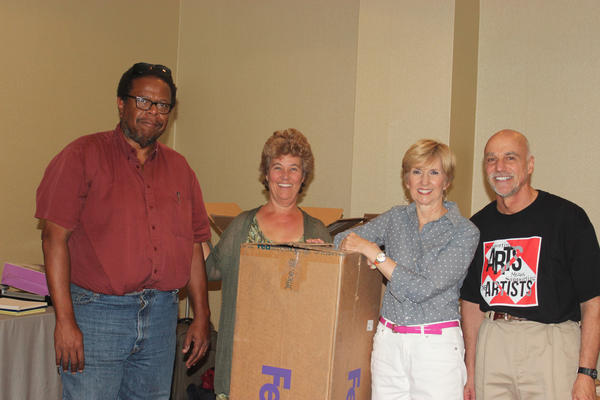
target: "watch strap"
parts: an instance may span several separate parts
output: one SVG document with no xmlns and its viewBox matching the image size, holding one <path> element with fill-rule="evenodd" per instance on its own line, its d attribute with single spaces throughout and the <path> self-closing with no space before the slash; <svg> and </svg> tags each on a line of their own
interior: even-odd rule
<svg viewBox="0 0 600 400">
<path fill-rule="evenodd" d="M 577 372 L 581 374 L 587 375 L 595 379 L 597 378 L 597 370 L 588 368 L 579 367 Z"/>
</svg>

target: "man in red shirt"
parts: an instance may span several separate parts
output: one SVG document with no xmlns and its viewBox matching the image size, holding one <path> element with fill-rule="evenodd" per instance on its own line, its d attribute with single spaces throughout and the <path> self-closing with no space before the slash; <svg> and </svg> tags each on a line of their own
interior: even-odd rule
<svg viewBox="0 0 600 400">
<path fill-rule="evenodd" d="M 48 285 L 56 313 L 55 346 L 57 367 L 62 370 L 64 399 L 124 398 L 131 399 L 169 399 L 175 349 L 178 290 L 186 285 L 195 313 L 195 318 L 188 331 L 183 352 L 190 350 L 188 368 L 200 359 L 209 345 L 209 315 L 204 258 L 201 243 L 210 239 L 210 228 L 197 178 L 183 156 L 157 141 L 166 129 L 169 116 L 176 102 L 176 88 L 169 69 L 161 65 L 138 63 L 123 74 L 117 90 L 120 122 L 114 130 L 81 137 L 70 144 L 52 160 L 38 189 L 36 217 L 44 220 L 42 241 Z"/>
</svg>

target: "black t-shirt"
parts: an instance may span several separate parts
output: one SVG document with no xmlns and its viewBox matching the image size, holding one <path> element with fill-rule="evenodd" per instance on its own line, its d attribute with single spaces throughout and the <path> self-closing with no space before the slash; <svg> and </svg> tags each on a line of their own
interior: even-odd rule
<svg viewBox="0 0 600 400">
<path fill-rule="evenodd" d="M 461 290 L 461 298 L 470 302 L 479 304 L 481 311 L 497 311 L 543 323 L 559 323 L 568 320 L 579 321 L 581 317 L 579 304 L 600 295 L 600 249 L 593 225 L 583 209 L 571 202 L 540 190 L 536 199 L 530 206 L 515 214 L 507 215 L 498 212 L 496 201 L 489 204 L 470 219 L 481 231 L 480 242 Z"/>
</svg>

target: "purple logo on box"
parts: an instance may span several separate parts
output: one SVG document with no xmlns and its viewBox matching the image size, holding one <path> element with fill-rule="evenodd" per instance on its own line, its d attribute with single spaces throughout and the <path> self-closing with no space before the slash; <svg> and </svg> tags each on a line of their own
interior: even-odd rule
<svg viewBox="0 0 600 400">
<path fill-rule="evenodd" d="M 348 391 L 346 400 L 355 400 L 355 388 L 360 387 L 360 382 L 361 368 L 348 372 L 348 380 L 353 382 L 352 383 L 352 387 Z"/>
<path fill-rule="evenodd" d="M 289 390 L 291 386 L 291 376 L 292 372 L 290 369 L 286 369 L 262 365 L 262 374 L 266 375 L 273 376 L 273 383 L 268 383 L 263 385 L 260 390 L 259 395 L 260 400 L 279 400 L 280 397 L 279 388 L 282 382 L 281 381 L 283 378 L 283 388 Z"/>
</svg>

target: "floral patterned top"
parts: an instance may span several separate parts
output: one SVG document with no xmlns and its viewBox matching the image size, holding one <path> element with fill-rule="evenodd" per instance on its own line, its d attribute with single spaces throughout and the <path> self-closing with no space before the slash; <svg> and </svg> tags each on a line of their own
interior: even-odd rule
<svg viewBox="0 0 600 400">
<path fill-rule="evenodd" d="M 255 215 L 252 220 L 250 228 L 247 239 L 247 243 L 273 243 L 273 241 L 266 237 L 263 233 L 259 226 Z M 298 242 L 305 242 L 305 236 L 304 233 Z"/>
</svg>

